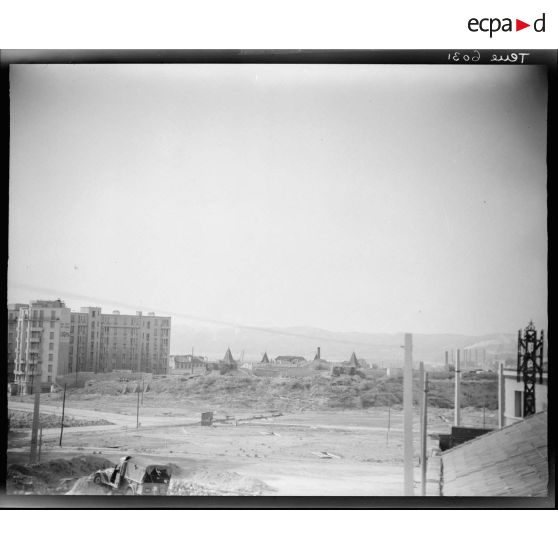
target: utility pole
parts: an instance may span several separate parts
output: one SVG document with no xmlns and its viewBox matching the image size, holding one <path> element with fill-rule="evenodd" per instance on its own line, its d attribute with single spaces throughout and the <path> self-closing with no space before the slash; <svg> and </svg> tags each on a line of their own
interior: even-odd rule
<svg viewBox="0 0 558 558">
<path fill-rule="evenodd" d="M 414 496 L 413 451 L 413 387 L 412 383 L 413 379 L 412 358 L 412 333 L 405 333 L 405 343 L 404 347 L 405 351 L 403 387 L 404 417 L 404 496 Z"/>
<path fill-rule="evenodd" d="M 64 423 L 65 409 L 66 389 L 66 383 L 64 384 L 63 403 L 62 413 L 61 426 L 60 437 L 59 446 L 62 446 L 62 442 Z"/>
<path fill-rule="evenodd" d="M 389 439 L 391 420 L 391 402 L 388 407 L 388 418 L 386 436 L 386 446 L 390 445 L 389 444 Z"/>
<path fill-rule="evenodd" d="M 427 397 L 428 389 L 428 373 L 424 371 L 424 366 L 421 361 L 421 383 L 422 393 L 421 416 L 421 492 L 421 496 L 426 496 L 426 483 L 427 461 L 427 409 L 428 401 Z"/>
<path fill-rule="evenodd" d="M 38 458 L 38 462 L 40 463 L 41 458 L 42 440 L 42 434 L 43 430 L 42 425 L 40 425 L 39 432 L 39 439 Z"/>
<path fill-rule="evenodd" d="M 504 415 L 505 411 L 504 406 L 504 364 L 505 363 L 501 362 L 498 367 L 498 428 L 504 428 Z"/>
<path fill-rule="evenodd" d="M 34 355 L 33 360 L 33 378 L 34 402 L 34 408 L 32 426 L 30 461 L 33 465 L 37 460 L 37 442 L 40 418 L 40 402 L 41 380 L 41 374 L 37 374 L 36 366 L 36 358 Z"/>
<path fill-rule="evenodd" d="M 140 386 L 138 381 L 137 390 L 138 394 L 137 401 L 137 424 L 136 428 L 140 429 L 139 428 L 139 415 L 140 397 Z"/>
<path fill-rule="evenodd" d="M 137 362 L 137 371 L 139 375 L 141 371 L 141 362 L 142 340 L 142 334 L 141 327 L 142 315 L 141 311 L 137 312 L 138 325 L 137 348 L 138 353 Z"/>
<path fill-rule="evenodd" d="M 458 427 L 461 421 L 460 413 L 461 391 L 461 378 L 460 355 L 460 350 L 457 348 L 456 355 L 455 385 L 454 416 L 454 425 Z"/>
</svg>

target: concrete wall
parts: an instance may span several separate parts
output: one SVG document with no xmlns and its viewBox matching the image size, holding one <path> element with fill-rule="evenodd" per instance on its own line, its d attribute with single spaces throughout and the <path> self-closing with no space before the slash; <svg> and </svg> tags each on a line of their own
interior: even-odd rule
<svg viewBox="0 0 558 558">
<path fill-rule="evenodd" d="M 523 408 L 523 398 L 524 386 L 523 381 L 517 382 L 517 374 L 516 370 L 504 370 L 504 427 L 522 420 Z M 547 411 L 548 401 L 547 375 L 543 373 L 543 384 L 535 383 L 535 407 L 537 412 Z M 519 416 L 517 416 L 516 409 L 516 400 L 519 407 Z M 520 394 L 516 396 L 516 392 Z"/>
</svg>

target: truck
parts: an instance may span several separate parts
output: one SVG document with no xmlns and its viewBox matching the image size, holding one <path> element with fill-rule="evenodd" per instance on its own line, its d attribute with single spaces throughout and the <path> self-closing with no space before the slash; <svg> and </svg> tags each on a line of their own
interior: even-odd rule
<svg viewBox="0 0 558 558">
<path fill-rule="evenodd" d="M 114 494 L 125 495 L 167 495 L 171 477 L 170 466 L 159 464 L 148 458 L 136 456 L 126 456 L 121 458 L 116 466 L 105 469 L 101 469 L 92 474 L 92 479 L 95 484 L 109 487 Z"/>
</svg>

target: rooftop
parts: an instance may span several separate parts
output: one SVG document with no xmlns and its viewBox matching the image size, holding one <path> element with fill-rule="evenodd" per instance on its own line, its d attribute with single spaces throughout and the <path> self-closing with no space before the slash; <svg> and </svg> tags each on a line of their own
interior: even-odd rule
<svg viewBox="0 0 558 558">
<path fill-rule="evenodd" d="M 496 430 L 442 453 L 442 492 L 444 496 L 548 496 L 547 411 L 530 416 L 524 420 L 500 430 Z"/>
</svg>

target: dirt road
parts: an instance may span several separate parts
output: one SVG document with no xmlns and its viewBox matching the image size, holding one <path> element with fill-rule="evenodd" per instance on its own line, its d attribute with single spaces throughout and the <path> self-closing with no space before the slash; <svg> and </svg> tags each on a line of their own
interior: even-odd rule
<svg viewBox="0 0 558 558">
<path fill-rule="evenodd" d="M 250 421 L 246 412 L 236 414 L 246 419 L 238 422 L 218 423 L 211 427 L 200 426 L 199 414 L 182 409 L 181 416 L 165 416 L 171 412 L 163 407 L 152 409 L 152 415 L 140 418 L 141 426 L 138 430 L 134 415 L 68 407 L 65 412 L 78 417 L 110 420 L 114 424 L 89 427 L 64 428 L 63 448 L 59 448 L 59 429 L 43 430 L 43 459 L 51 459 L 57 456 L 96 454 L 115 462 L 123 455 L 145 455 L 164 462 L 180 464 L 181 472 L 176 478 L 175 494 L 229 495 L 236 494 L 271 495 L 390 496 L 403 495 L 403 473 L 402 412 L 382 408 L 353 411 L 310 411 Z M 25 463 L 29 450 L 29 431 L 24 435 L 20 432 L 9 434 L 8 463 Z M 440 411 L 432 413 L 429 422 L 429 432 L 448 430 L 447 420 Z M 415 463 L 418 467 L 419 440 L 416 416 L 414 433 Z M 31 410 L 32 404 L 10 401 L 10 409 Z M 40 411 L 60 413 L 60 407 L 43 405 Z M 436 441 L 428 439 L 429 448 L 436 447 Z M 464 421 L 469 416 L 463 411 Z M 387 430 L 388 419 L 390 426 L 389 436 Z M 415 478 L 420 478 L 417 468 Z"/>
</svg>

